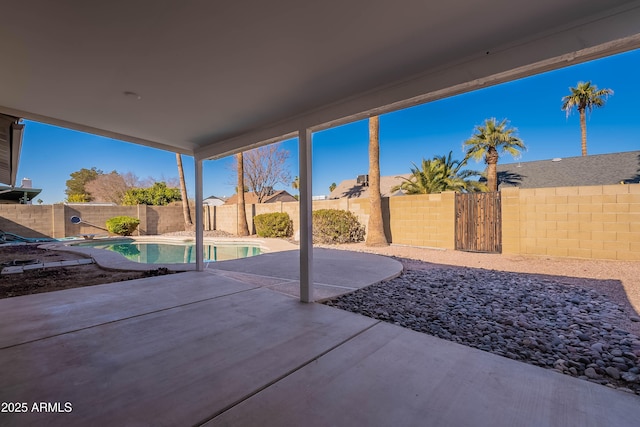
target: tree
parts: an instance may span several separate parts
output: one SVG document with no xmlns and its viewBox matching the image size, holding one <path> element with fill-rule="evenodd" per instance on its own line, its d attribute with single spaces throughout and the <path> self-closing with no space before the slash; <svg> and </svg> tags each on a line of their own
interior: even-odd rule
<svg viewBox="0 0 640 427">
<path fill-rule="evenodd" d="M 172 202 L 181 200 L 180 190 L 177 188 L 170 188 L 163 182 L 155 182 L 152 187 L 144 188 L 132 188 L 127 191 L 123 199 L 123 205 L 136 205 L 140 204 L 149 205 L 166 205 Z"/>
<path fill-rule="evenodd" d="M 236 155 L 237 163 L 236 167 L 237 171 L 237 180 L 236 191 L 238 195 L 237 199 L 238 225 L 238 236 L 249 236 L 249 231 L 246 216 L 245 198 L 243 189 L 245 188 L 244 175 L 244 157 L 242 151 Z"/>
<path fill-rule="evenodd" d="M 332 192 L 337 188 L 337 186 L 335 182 L 333 182 L 329 187 L 329 191 Z"/>
<path fill-rule="evenodd" d="M 379 140 L 379 116 L 373 116 L 369 118 L 369 188 L 370 212 L 367 230 L 367 235 L 365 244 L 368 246 L 385 246 L 389 244 L 385 236 L 382 213 L 382 206 L 380 190 Z"/>
<path fill-rule="evenodd" d="M 590 82 L 578 82 L 577 87 L 570 87 L 570 94 L 562 98 L 562 110 L 566 111 L 567 118 L 575 107 L 578 110 L 580 119 L 582 157 L 587 155 L 586 115 L 587 110 L 591 113 L 594 108 L 598 108 L 604 106 L 609 95 L 613 95 L 613 90 L 609 89 L 599 89 Z"/>
<path fill-rule="evenodd" d="M 293 180 L 291 184 L 291 187 L 295 190 L 299 190 L 299 178 L 297 175 Z"/>
<path fill-rule="evenodd" d="M 473 158 L 477 161 L 484 158 L 487 168 L 487 186 L 489 191 L 498 191 L 497 172 L 496 166 L 501 153 L 509 153 L 515 158 L 522 151 L 527 149 L 522 140 L 515 136 L 517 129 L 509 127 L 508 119 L 503 119 L 499 124 L 495 118 L 485 119 L 485 126 L 479 125 L 475 127 L 474 135 L 463 143 L 463 148 L 467 147 L 466 158 Z"/>
<path fill-rule="evenodd" d="M 280 144 L 272 144 L 254 149 L 244 153 L 244 174 L 248 188 L 256 194 L 259 204 L 271 194 L 276 184 L 290 185 L 291 181 L 291 177 L 287 165 L 289 154 L 287 150 L 281 149 Z"/>
<path fill-rule="evenodd" d="M 182 202 L 184 220 L 185 222 L 185 231 L 194 230 L 194 225 L 191 218 L 190 208 L 187 194 L 186 185 L 182 163 L 181 155 L 178 153 L 176 153 L 176 158 L 178 170 L 180 190 Z"/>
<path fill-rule="evenodd" d="M 66 188 L 65 193 L 67 196 L 67 201 L 72 202 L 79 202 L 77 201 L 87 202 L 92 201 L 91 197 L 85 188 L 85 185 L 92 180 L 98 177 L 103 172 L 95 167 L 89 169 L 84 168 L 70 174 L 71 178 L 66 181 Z"/>
<path fill-rule="evenodd" d="M 474 192 L 486 190 L 486 185 L 470 178 L 476 176 L 481 176 L 481 172 L 470 170 L 463 170 L 462 168 L 467 165 L 468 157 L 461 161 L 457 160 L 453 160 L 451 150 L 447 156 L 436 156 L 432 159 L 428 160 L 422 159 L 421 169 L 414 163 L 411 169 L 411 177 L 407 178 L 401 177 L 405 182 L 392 188 L 394 192 L 400 190 L 407 194 L 424 194 L 439 193 L 445 191 Z"/>
<path fill-rule="evenodd" d="M 85 189 L 92 201 L 122 204 L 125 193 L 131 188 L 135 187 L 137 179 L 131 172 L 126 175 L 122 175 L 115 171 L 110 172 L 112 173 L 98 175 L 96 178 L 86 183 Z"/>
</svg>

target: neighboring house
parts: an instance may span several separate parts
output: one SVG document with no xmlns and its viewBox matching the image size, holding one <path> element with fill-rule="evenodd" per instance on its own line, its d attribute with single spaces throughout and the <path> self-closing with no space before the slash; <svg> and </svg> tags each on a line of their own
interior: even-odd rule
<svg viewBox="0 0 640 427">
<path fill-rule="evenodd" d="M 526 188 L 608 185 L 624 183 L 640 183 L 640 151 L 628 152 L 552 159 L 548 160 L 502 164 L 497 165 L 499 188 L 513 187 Z"/>
<path fill-rule="evenodd" d="M 32 183 L 30 179 L 24 178 L 21 183 L 21 187 L 0 186 L 0 204 L 30 204 L 31 201 L 43 190 L 32 188 Z"/>
<path fill-rule="evenodd" d="M 513 187 L 526 188 L 535 188 L 604 185 L 640 183 L 640 151 L 583 156 L 526 162 L 521 162 L 497 165 L 499 188 Z M 329 196 L 330 199 L 369 197 L 367 179 L 357 178 L 342 181 Z M 392 192 L 391 189 L 405 181 L 400 177 L 411 178 L 410 174 L 395 176 L 381 176 L 381 193 L 382 197 L 402 195 L 400 191 Z"/>
<path fill-rule="evenodd" d="M 0 186 L 0 204 L 28 204 L 42 191 L 41 189 L 27 188 L 21 188 L 19 187 L 13 188 L 5 186 Z"/>
<path fill-rule="evenodd" d="M 287 202 L 297 202 L 298 200 L 285 190 L 280 190 L 273 192 L 264 199 L 262 203 Z M 245 192 L 245 204 L 259 204 L 257 195 L 253 192 Z M 237 204 L 237 194 L 235 194 L 226 200 L 225 204 Z"/>
<path fill-rule="evenodd" d="M 362 175 L 354 179 L 345 180 L 339 183 L 336 188 L 332 191 L 328 197 L 330 199 L 369 197 L 369 190 L 367 175 Z M 403 177 L 408 179 L 412 174 L 402 174 L 404 175 L 392 176 L 381 176 L 380 181 L 380 188 L 382 197 L 387 197 L 400 195 L 404 194 L 400 191 L 392 192 L 392 188 L 401 184 L 404 182 Z"/>
<path fill-rule="evenodd" d="M 211 195 L 213 196 L 208 197 L 203 200 L 203 204 L 205 205 L 214 206 L 219 206 L 224 205 L 227 199 L 226 197 L 219 197 L 215 196 Z"/>
</svg>

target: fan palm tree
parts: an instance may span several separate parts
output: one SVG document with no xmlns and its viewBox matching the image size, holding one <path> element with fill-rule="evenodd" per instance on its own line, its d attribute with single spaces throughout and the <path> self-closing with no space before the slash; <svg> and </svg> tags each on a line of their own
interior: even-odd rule
<svg viewBox="0 0 640 427">
<path fill-rule="evenodd" d="M 245 198 L 244 169 L 244 161 L 242 151 L 236 155 L 237 165 L 237 184 L 236 188 L 238 196 L 237 198 L 238 226 L 238 236 L 249 236 L 249 231 L 246 216 Z"/>
<path fill-rule="evenodd" d="M 576 87 L 570 87 L 570 94 L 562 98 L 562 110 L 566 111 L 567 118 L 575 107 L 578 110 L 580 118 L 582 156 L 587 156 L 586 117 L 586 111 L 592 112 L 594 108 L 596 108 L 604 106 L 609 95 L 613 95 L 613 90 L 609 89 L 599 89 L 590 82 L 578 82 Z"/>
<path fill-rule="evenodd" d="M 292 182 L 291 185 L 291 186 L 294 190 L 298 190 L 299 188 L 299 178 L 297 175 Z"/>
<path fill-rule="evenodd" d="M 473 158 L 477 161 L 484 158 L 487 168 L 486 172 L 487 180 L 487 186 L 489 191 L 498 191 L 497 172 L 497 164 L 501 153 L 510 153 L 515 159 L 526 147 L 522 140 L 515 135 L 517 129 L 510 127 L 507 119 L 503 119 L 499 124 L 495 118 L 485 119 L 485 124 L 476 126 L 474 133 L 471 137 L 463 143 L 463 148 L 467 149 L 466 158 Z"/>
<path fill-rule="evenodd" d="M 445 191 L 471 192 L 486 191 L 486 185 L 470 178 L 476 176 L 481 176 L 481 172 L 470 170 L 461 170 L 467 163 L 467 158 L 461 161 L 452 159 L 453 154 L 450 150 L 448 156 L 436 156 L 432 159 L 428 160 L 423 159 L 420 168 L 414 163 L 411 169 L 411 175 L 409 178 L 399 177 L 405 181 L 391 189 L 394 191 L 402 190 L 405 194 L 424 194 L 439 193 Z"/>
<path fill-rule="evenodd" d="M 365 243 L 368 246 L 386 246 L 389 244 L 385 235 L 384 230 L 382 211 L 382 204 L 380 190 L 380 175 L 379 152 L 379 116 L 374 116 L 369 118 L 369 188 L 370 212 L 367 230 L 367 235 Z"/>
</svg>

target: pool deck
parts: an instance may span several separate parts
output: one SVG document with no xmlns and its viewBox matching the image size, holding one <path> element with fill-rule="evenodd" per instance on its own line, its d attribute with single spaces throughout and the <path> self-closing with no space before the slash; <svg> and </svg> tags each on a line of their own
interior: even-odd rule
<svg viewBox="0 0 640 427">
<path fill-rule="evenodd" d="M 0 413 L 0 426 L 40 425 L 61 426 L 107 425 L 306 426 L 551 426 L 637 426 L 640 418 L 640 397 L 629 394 L 320 304 L 304 304 L 267 282 L 294 281 L 291 252 L 257 256 L 251 264 L 228 260 L 217 264 L 218 268 L 0 300 L 3 317 L 0 327 L 0 401 L 27 403 L 27 413 Z M 396 266 L 375 255 L 314 249 L 315 283 L 338 287 L 351 282 L 357 284 L 384 278 L 362 275 L 371 269 L 391 276 Z M 37 412 L 40 402 L 50 403 L 50 412 Z"/>
</svg>

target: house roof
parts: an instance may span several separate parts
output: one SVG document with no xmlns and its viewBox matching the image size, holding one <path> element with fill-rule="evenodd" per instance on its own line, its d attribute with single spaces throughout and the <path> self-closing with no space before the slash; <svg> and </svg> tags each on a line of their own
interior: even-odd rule
<svg viewBox="0 0 640 427">
<path fill-rule="evenodd" d="M 497 165 L 499 187 L 539 188 L 552 187 L 579 186 L 608 185 L 623 183 L 640 183 L 640 151 L 627 152 L 574 157 Z M 329 199 L 368 197 L 369 193 L 368 187 L 357 183 L 357 179 L 343 180 L 329 195 Z M 381 196 L 386 197 L 403 194 L 399 192 L 393 193 L 390 189 L 403 182 L 401 177 L 410 178 L 410 174 L 395 176 L 381 176 Z"/>
<path fill-rule="evenodd" d="M 265 198 L 262 203 L 270 203 L 278 201 L 282 201 L 286 202 L 291 201 L 297 201 L 291 194 L 284 190 L 278 190 L 280 191 L 275 191 L 270 195 Z M 259 202 L 256 193 L 252 192 L 245 192 L 245 204 L 258 204 Z M 235 194 L 226 200 L 225 204 L 237 204 L 237 194 Z"/>
<path fill-rule="evenodd" d="M 19 118 L 0 114 L 0 183 L 5 184 L 11 187 L 15 186 L 22 141 L 22 137 L 24 125 L 17 122 Z"/>
<path fill-rule="evenodd" d="M 340 182 L 334 190 L 329 194 L 329 199 L 351 198 L 369 197 L 369 187 L 361 184 L 358 184 L 357 179 L 350 179 Z M 403 194 L 400 192 L 393 192 L 392 188 L 402 183 L 404 178 L 409 178 L 412 174 L 402 174 L 404 175 L 392 176 L 381 176 L 380 183 L 380 188 L 382 197 L 389 197 L 393 195 Z"/>
<path fill-rule="evenodd" d="M 640 183 L 640 151 L 572 157 L 557 159 L 497 165 L 498 179 L 500 188 L 515 186 L 521 188 L 541 188 L 550 187 L 606 185 L 625 183 Z"/>
<path fill-rule="evenodd" d="M 27 200 L 33 200 L 37 195 L 41 193 L 42 189 L 28 188 L 23 188 L 17 187 L 17 188 L 2 186 L 0 184 L 0 203 L 20 203 L 22 199 L 26 196 Z"/>
<path fill-rule="evenodd" d="M 640 4 L 639 0 L 564 1 L 456 0 L 443 2 L 418 0 L 329 0 L 312 2 L 248 0 L 237 2 L 156 0 L 152 2 L 113 1 L 101 2 L 37 0 L 7 4 L 0 40 L 0 82 L 0 113 L 191 155 L 199 160 L 220 157 L 260 144 L 288 138 L 305 129 L 318 130 L 402 108 L 639 47 L 640 43 Z"/>
<path fill-rule="evenodd" d="M 206 200 L 212 200 L 216 199 L 220 200 L 225 201 L 229 198 L 222 196 L 218 196 L 212 195 L 203 199 Z"/>
</svg>

